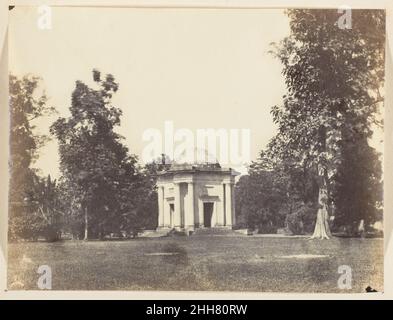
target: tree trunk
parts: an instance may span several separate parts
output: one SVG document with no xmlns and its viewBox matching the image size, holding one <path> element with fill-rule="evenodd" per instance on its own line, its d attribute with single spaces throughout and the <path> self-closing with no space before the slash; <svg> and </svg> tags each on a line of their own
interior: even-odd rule
<svg viewBox="0 0 393 320">
<path fill-rule="evenodd" d="M 87 205 L 84 209 L 84 218 L 85 222 L 84 235 L 84 240 L 88 240 L 88 214 Z"/>
<path fill-rule="evenodd" d="M 319 175 L 322 181 L 319 187 L 319 193 L 318 200 L 319 208 L 317 213 L 317 217 L 314 231 L 313 236 L 312 234 L 311 239 L 329 239 L 331 235 L 330 229 L 328 221 L 329 216 L 328 213 L 327 201 L 328 201 L 326 180 L 323 172 L 324 170 Z"/>
</svg>

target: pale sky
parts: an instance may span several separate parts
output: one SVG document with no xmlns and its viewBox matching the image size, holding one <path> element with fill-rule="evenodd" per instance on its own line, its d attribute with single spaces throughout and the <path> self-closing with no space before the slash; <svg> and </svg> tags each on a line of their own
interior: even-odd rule
<svg viewBox="0 0 393 320">
<path fill-rule="evenodd" d="M 164 129 L 164 120 L 173 120 L 175 129 L 186 128 L 193 130 L 200 128 L 251 129 L 251 159 L 254 160 L 276 131 L 269 111 L 273 105 L 280 104 L 285 91 L 280 62 L 268 53 L 271 48 L 270 43 L 279 41 L 289 33 L 288 21 L 282 10 L 262 9 L 146 9 L 122 8 L 68 8 L 56 7 L 52 9 L 52 30 L 40 30 L 37 25 L 38 14 L 36 7 L 16 7 L 10 13 L 9 40 L 9 59 L 10 71 L 19 76 L 29 73 L 42 77 L 43 83 L 51 104 L 57 108 L 60 116 L 67 116 L 76 79 L 91 84 L 92 69 L 97 67 L 103 74 L 112 73 L 119 84 L 119 89 L 113 100 L 115 105 L 123 110 L 122 124 L 119 130 L 131 152 L 139 156 L 146 144 L 142 139 L 143 131 L 149 128 Z M 41 169 L 43 174 L 58 176 L 58 165 L 57 144 L 55 139 L 40 150 L 40 157 L 34 166 Z M 40 132 L 47 133 L 50 125 L 58 116 L 39 120 Z"/>
</svg>

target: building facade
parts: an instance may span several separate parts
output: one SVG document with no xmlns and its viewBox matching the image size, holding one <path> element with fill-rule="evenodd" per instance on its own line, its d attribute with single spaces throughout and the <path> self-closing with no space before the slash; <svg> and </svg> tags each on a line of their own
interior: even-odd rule
<svg viewBox="0 0 393 320">
<path fill-rule="evenodd" d="M 161 229 L 167 228 L 179 231 L 191 232 L 198 228 L 208 228 L 213 227 L 232 228 L 235 224 L 235 213 L 234 190 L 235 177 L 236 173 L 231 169 L 227 169 L 221 168 L 219 164 L 201 164 L 195 165 L 183 164 L 179 165 L 173 164 L 168 170 L 163 172 L 159 175 L 157 183 L 158 191 L 158 206 L 159 210 L 158 221 L 158 228 Z"/>
</svg>

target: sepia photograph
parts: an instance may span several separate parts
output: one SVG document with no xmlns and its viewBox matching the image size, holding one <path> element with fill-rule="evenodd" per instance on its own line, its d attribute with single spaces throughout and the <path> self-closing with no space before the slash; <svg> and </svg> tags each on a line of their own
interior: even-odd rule
<svg viewBox="0 0 393 320">
<path fill-rule="evenodd" d="M 385 9 L 321 8 L 140 7 L 16 5 L 8 7 L 9 156 L 7 258 L 7 290 L 93 290 L 294 293 L 363 293 L 384 291 L 384 136 L 386 13 Z"/>
</svg>

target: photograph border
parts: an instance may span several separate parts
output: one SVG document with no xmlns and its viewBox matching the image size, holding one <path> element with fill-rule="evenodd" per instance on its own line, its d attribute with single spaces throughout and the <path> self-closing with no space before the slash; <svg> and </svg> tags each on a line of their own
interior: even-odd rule
<svg viewBox="0 0 393 320">
<path fill-rule="evenodd" d="M 217 299 L 223 300 L 230 299 L 376 299 L 393 299 L 393 241 L 392 237 L 393 225 L 393 197 L 389 197 L 393 192 L 393 85 L 393 55 L 391 47 L 393 43 L 393 2 L 376 0 L 372 1 L 357 0 L 337 1 L 308 1 L 238 0 L 221 1 L 217 0 L 175 0 L 171 1 L 157 0 L 76 0 L 72 1 L 62 0 L 49 0 L 45 1 L 33 0 L 15 0 L 7 2 L 2 0 L 0 10 L 0 119 L 1 123 L 0 142 L 1 153 L 0 162 L 0 175 L 1 181 L 0 188 L 0 299 L 133 299 L 137 300 L 146 299 L 178 299 L 182 300 Z M 351 8 L 374 9 L 386 9 L 386 47 L 385 66 L 384 141 L 383 175 L 384 179 L 384 241 L 384 293 L 341 293 L 337 294 L 325 293 L 291 293 L 233 292 L 169 291 L 42 291 L 38 290 L 26 291 L 6 291 L 7 267 L 8 189 L 9 121 L 8 92 L 8 5 L 25 6 L 35 6 L 44 4 L 50 6 L 63 6 L 149 8 L 190 8 L 251 9 L 296 8 L 303 7 L 317 9 L 347 6 Z"/>
</svg>

